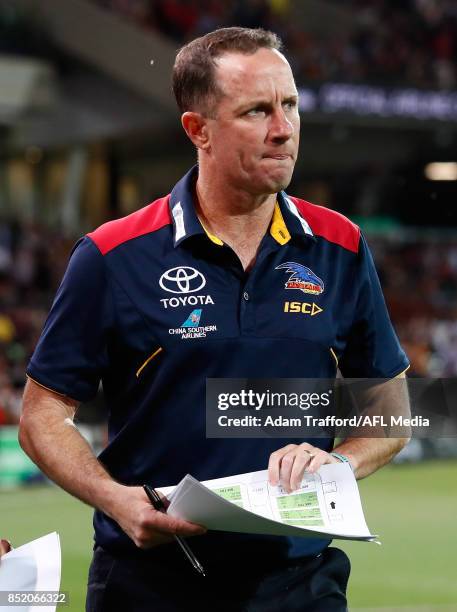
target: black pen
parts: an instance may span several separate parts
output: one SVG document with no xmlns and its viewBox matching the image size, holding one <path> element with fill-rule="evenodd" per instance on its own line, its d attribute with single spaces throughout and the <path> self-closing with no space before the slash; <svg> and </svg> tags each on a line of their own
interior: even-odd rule
<svg viewBox="0 0 457 612">
<path fill-rule="evenodd" d="M 179 545 L 183 551 L 185 555 L 192 565 L 201 575 L 206 576 L 204 569 L 184 539 L 179 536 L 174 534 L 173 536 L 175 540 Z M 144 483 L 143 488 L 155 510 L 166 513 L 166 508 L 161 498 L 156 490 L 145 484 Z"/>
</svg>

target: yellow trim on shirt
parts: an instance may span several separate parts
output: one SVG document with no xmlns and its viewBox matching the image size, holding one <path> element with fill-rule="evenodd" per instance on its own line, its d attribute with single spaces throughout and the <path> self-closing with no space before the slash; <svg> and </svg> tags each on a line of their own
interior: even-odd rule
<svg viewBox="0 0 457 612">
<path fill-rule="evenodd" d="M 36 380 L 32 377 L 26 373 L 26 377 L 42 388 L 62 397 L 69 397 L 63 393 L 56 391 L 56 390 L 46 386 Z M 68 398 L 71 399 L 73 398 Z"/>
<path fill-rule="evenodd" d="M 330 352 L 335 360 L 336 364 L 336 365 L 338 368 L 338 364 L 339 360 L 334 350 L 330 346 Z"/>
<path fill-rule="evenodd" d="M 213 234 L 211 234 L 207 228 L 204 225 L 200 219 L 200 222 L 206 234 L 210 240 L 214 243 L 219 246 L 223 246 L 224 245 L 223 241 Z"/>
<path fill-rule="evenodd" d="M 270 227 L 270 233 L 275 240 L 281 245 L 286 244 L 291 238 L 291 236 L 284 221 L 278 202 L 276 201 L 273 215 L 272 220 Z"/>
<path fill-rule="evenodd" d="M 292 238 L 285 223 L 281 210 L 277 201 L 276 200 L 272 220 L 270 226 L 270 233 L 275 240 L 281 245 L 285 244 Z M 222 247 L 224 244 L 222 240 L 208 230 L 200 219 L 199 219 L 203 229 L 210 240 L 215 244 Z"/>
<path fill-rule="evenodd" d="M 146 360 L 137 371 L 136 374 L 137 379 L 142 371 L 155 356 L 163 350 L 162 346 L 161 348 L 160 346 L 153 354 L 149 356 Z"/>
</svg>

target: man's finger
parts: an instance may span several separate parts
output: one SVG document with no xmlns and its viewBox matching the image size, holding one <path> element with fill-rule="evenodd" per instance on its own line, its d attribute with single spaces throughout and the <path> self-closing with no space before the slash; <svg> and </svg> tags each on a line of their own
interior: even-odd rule
<svg viewBox="0 0 457 612">
<path fill-rule="evenodd" d="M 297 448 L 296 448 L 284 455 L 281 460 L 280 467 L 280 482 L 283 487 L 287 492 L 291 492 L 291 477 L 292 471 L 294 467 L 295 461 L 299 461 L 298 470 L 300 470 L 300 464 L 302 457 L 297 457 Z"/>
<path fill-rule="evenodd" d="M 280 469 L 282 457 L 290 451 L 291 449 L 296 448 L 296 445 L 291 444 L 271 453 L 269 460 L 268 471 L 269 481 L 272 486 L 277 486 L 280 481 Z"/>
<path fill-rule="evenodd" d="M 298 446 L 295 459 L 290 478 L 290 490 L 295 490 L 299 488 L 301 484 L 305 470 L 309 471 L 309 467 L 311 463 L 314 459 L 314 456 L 310 450 L 299 447 Z"/>
<path fill-rule="evenodd" d="M 322 452 L 318 452 L 313 455 L 306 469 L 307 473 L 314 474 L 319 470 L 321 466 L 328 462 L 328 453 Z"/>
<path fill-rule="evenodd" d="M 149 524 L 154 530 L 166 535 L 180 535 L 184 536 L 199 535 L 206 533 L 206 528 L 200 525 L 196 524 L 177 518 L 169 516 L 162 512 L 154 511 L 154 513 L 151 517 Z"/>
<path fill-rule="evenodd" d="M 5 539 L 1 539 L 0 542 L 0 556 L 7 553 L 8 552 L 12 549 L 12 547 L 9 541 Z"/>
<path fill-rule="evenodd" d="M 151 506 L 142 512 L 139 521 L 132 529 L 129 533 L 131 538 L 139 548 L 147 549 L 161 544 L 173 541 L 173 535 L 189 537 L 203 534 L 207 531 L 205 527 L 176 518 L 168 516 L 165 513 L 154 510 Z"/>
</svg>

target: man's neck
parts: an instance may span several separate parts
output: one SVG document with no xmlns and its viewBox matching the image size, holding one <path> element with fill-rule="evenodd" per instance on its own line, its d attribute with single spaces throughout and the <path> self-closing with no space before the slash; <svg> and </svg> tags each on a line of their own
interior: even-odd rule
<svg viewBox="0 0 457 612">
<path fill-rule="evenodd" d="M 196 204 L 198 216 L 206 229 L 233 249 L 239 258 L 245 270 L 249 270 L 253 266 L 260 243 L 270 224 L 272 217 L 276 200 L 276 194 L 254 195 L 234 189 L 229 186 L 210 183 L 199 176 L 196 186 L 197 200 Z"/>
</svg>

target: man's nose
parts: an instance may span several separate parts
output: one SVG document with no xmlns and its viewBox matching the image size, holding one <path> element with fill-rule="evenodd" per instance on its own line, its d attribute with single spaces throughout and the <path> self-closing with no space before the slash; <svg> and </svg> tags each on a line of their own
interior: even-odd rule
<svg viewBox="0 0 457 612">
<path fill-rule="evenodd" d="M 271 123 L 269 133 L 271 139 L 275 141 L 286 141 L 292 137 L 294 133 L 294 127 L 292 123 L 287 116 L 282 108 L 273 113 L 271 119 Z"/>
</svg>

